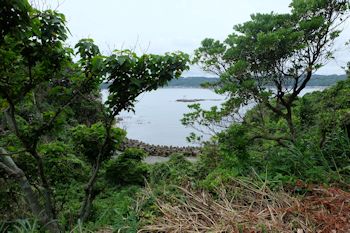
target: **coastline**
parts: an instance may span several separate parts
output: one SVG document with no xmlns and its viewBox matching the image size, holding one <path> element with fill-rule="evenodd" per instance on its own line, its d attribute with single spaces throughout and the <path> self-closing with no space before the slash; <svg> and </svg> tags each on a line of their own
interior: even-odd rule
<svg viewBox="0 0 350 233">
<path fill-rule="evenodd" d="M 122 144 L 121 149 L 124 150 L 131 147 L 141 149 L 145 151 L 149 156 L 153 156 L 168 157 L 173 154 L 176 153 L 180 153 L 185 155 L 186 156 L 196 157 L 201 152 L 201 148 L 200 147 L 190 146 L 175 146 L 159 145 L 149 144 L 138 140 L 130 139 L 126 139 Z"/>
</svg>

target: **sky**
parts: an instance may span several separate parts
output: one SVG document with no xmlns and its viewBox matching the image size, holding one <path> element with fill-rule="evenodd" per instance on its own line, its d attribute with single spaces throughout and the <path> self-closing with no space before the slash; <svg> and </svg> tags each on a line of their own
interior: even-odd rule
<svg viewBox="0 0 350 233">
<path fill-rule="evenodd" d="M 193 55 L 193 51 L 200 46 L 200 42 L 206 37 L 222 40 L 232 33 L 234 25 L 248 21 L 252 13 L 268 13 L 272 12 L 284 13 L 289 12 L 288 6 L 291 0 L 203 0 L 75 0 L 46 0 L 46 7 L 53 8 L 66 15 L 67 25 L 71 33 L 68 43 L 72 46 L 81 38 L 93 38 L 104 54 L 109 54 L 116 49 L 130 49 L 140 53 L 149 53 L 162 54 L 166 52 L 182 51 Z M 350 48 L 344 45 L 346 41 L 350 39 L 350 26 L 349 22 L 344 26 L 344 32 L 335 45 L 335 61 L 330 62 L 317 73 L 322 74 L 344 74 L 343 68 L 350 59 Z M 195 65 L 182 76 L 214 76 L 204 72 Z"/>
</svg>

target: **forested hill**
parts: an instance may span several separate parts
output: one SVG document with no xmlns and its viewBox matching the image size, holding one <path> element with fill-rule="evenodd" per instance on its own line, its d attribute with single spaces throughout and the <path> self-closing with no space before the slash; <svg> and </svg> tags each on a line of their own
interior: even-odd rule
<svg viewBox="0 0 350 233">
<path fill-rule="evenodd" d="M 201 84 L 206 83 L 211 83 L 215 82 L 219 79 L 215 77 L 182 77 L 180 78 L 171 80 L 167 86 L 168 87 L 192 87 L 197 88 L 201 87 Z M 343 75 L 314 75 L 307 85 L 308 86 L 330 86 L 341 80 L 345 80 L 347 76 L 345 74 Z M 100 88 L 105 89 L 107 88 L 107 84 L 102 84 Z"/>
<path fill-rule="evenodd" d="M 182 78 L 175 80 L 171 80 L 168 86 L 169 87 L 199 87 L 203 83 L 209 82 L 213 82 L 217 81 L 218 78 L 214 78 L 214 77 L 210 78 L 204 77 L 185 77 L 187 78 Z M 308 86 L 330 86 L 334 84 L 338 81 L 346 79 L 346 75 L 342 75 L 314 75 L 310 81 L 309 80 Z"/>
</svg>

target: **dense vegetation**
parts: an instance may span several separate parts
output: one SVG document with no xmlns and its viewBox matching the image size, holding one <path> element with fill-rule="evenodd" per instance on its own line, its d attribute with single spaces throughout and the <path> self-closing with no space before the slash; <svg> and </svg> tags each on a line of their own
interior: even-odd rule
<svg viewBox="0 0 350 233">
<path fill-rule="evenodd" d="M 221 107 L 204 110 L 197 104 L 189 107 L 194 111 L 184 116 L 183 123 L 194 128 L 207 128 L 220 127 L 221 131 L 215 133 L 210 141 L 204 143 L 198 162 L 190 162 L 181 154 L 173 154 L 168 162 L 150 165 L 142 161 L 148 155 L 140 149 L 128 148 L 122 151 L 120 146 L 127 133 L 115 126 L 115 119 L 122 110 L 132 110 L 137 96 L 144 92 L 154 90 L 179 77 L 188 66 L 189 56 L 180 52 L 161 55 L 138 55 L 130 51 L 115 51 L 109 56 L 103 55 L 91 39 L 81 39 L 74 48 L 66 47 L 67 30 L 64 15 L 50 10 L 43 11 L 33 8 L 26 0 L 5 0 L 0 3 L 0 204 L 0 232 L 248 232 L 291 232 L 301 230 L 312 232 L 347 232 L 350 228 L 350 192 L 350 77 L 345 78 L 322 92 L 315 92 L 299 97 L 300 92 L 311 82 L 315 72 L 332 57 L 332 45 L 340 33 L 339 26 L 348 17 L 349 1 L 329 0 L 293 0 L 290 14 L 256 14 L 246 23 L 235 26 L 235 32 L 222 42 L 206 38 L 195 52 L 194 63 L 200 64 L 204 70 L 211 71 L 221 78 L 208 85 L 218 93 L 226 93 L 229 97 Z M 100 96 L 100 85 L 106 82 L 110 83 L 108 100 L 103 104 Z M 241 107 L 254 102 L 254 107 L 238 119 L 236 114 Z M 200 139 L 194 133 L 189 139 Z"/>
<path fill-rule="evenodd" d="M 99 178 L 102 166 L 114 155 L 125 135 L 125 131 L 114 127 L 115 117 L 123 110 L 131 110 L 138 95 L 164 85 L 170 80 L 178 77 L 187 66 L 188 56 L 182 52 L 162 55 L 146 55 L 138 56 L 131 51 L 116 51 L 110 56 L 102 55 L 92 39 L 83 39 L 78 42 L 74 49 L 63 46 L 67 36 L 64 15 L 50 10 L 41 11 L 31 7 L 27 1 L 19 0 L 2 1 L 1 10 L 0 70 L 1 134 L 1 147 L 0 166 L 3 179 L 2 190 L 5 200 L 9 198 L 14 201 L 1 203 L 5 205 L 1 210 L 5 219 L 11 219 L 12 213 L 17 217 L 34 216 L 42 228 L 52 232 L 61 232 L 67 226 L 66 221 L 83 223 L 92 216 L 94 199 L 102 191 L 99 186 Z M 110 81 L 108 100 L 105 104 L 101 102 L 99 91 L 100 83 Z M 73 62 L 74 54 L 79 58 L 78 62 Z M 75 193 L 76 199 L 71 196 L 71 192 Z M 69 210 L 72 205 L 74 209 Z"/>
</svg>

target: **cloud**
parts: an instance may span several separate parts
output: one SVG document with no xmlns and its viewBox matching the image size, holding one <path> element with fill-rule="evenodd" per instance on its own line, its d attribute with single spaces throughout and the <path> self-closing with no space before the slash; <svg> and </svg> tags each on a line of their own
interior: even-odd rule
<svg viewBox="0 0 350 233">
<path fill-rule="evenodd" d="M 145 1 L 137 0 L 102 0 L 98 1 L 92 0 L 77 0 L 71 1 L 47 0 L 49 5 L 56 6 L 57 2 L 61 3 L 58 10 L 66 15 L 72 35 L 67 42 L 73 45 L 81 38 L 88 37 L 93 38 L 103 51 L 109 52 L 115 49 L 134 49 L 139 53 L 162 53 L 180 50 L 192 54 L 194 50 L 200 46 L 201 40 L 208 37 L 222 40 L 233 31 L 232 26 L 247 21 L 252 13 L 268 13 L 272 11 L 282 13 L 289 11 L 290 0 L 251 0 L 247 1 L 229 0 L 179 0 L 175 1 L 163 0 L 149 0 Z M 345 31 L 336 46 L 341 52 L 336 54 L 338 59 L 330 63 L 319 71 L 325 73 L 344 73 L 340 67 L 345 65 L 350 60 L 349 49 L 344 47 L 344 42 L 350 38 L 350 30 L 348 24 L 344 26 Z M 188 74 L 198 75 L 203 74 L 198 67 L 193 67 Z"/>
</svg>

